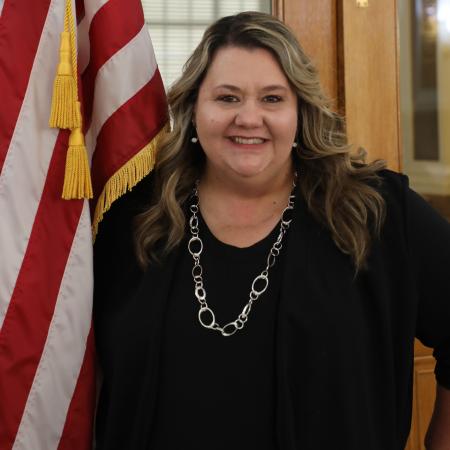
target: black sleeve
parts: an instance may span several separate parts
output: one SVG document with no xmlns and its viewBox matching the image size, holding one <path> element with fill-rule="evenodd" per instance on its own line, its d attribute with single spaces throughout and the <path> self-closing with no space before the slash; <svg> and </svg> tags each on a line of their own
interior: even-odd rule
<svg viewBox="0 0 450 450">
<path fill-rule="evenodd" d="M 404 188 L 407 212 L 407 224 L 409 245 L 411 256 L 413 275 L 417 284 L 419 298 L 416 336 L 423 344 L 434 349 L 436 364 L 435 372 L 438 383 L 450 390 L 450 223 L 442 217 L 419 195 L 408 187 L 407 177 L 403 177 Z"/>
</svg>

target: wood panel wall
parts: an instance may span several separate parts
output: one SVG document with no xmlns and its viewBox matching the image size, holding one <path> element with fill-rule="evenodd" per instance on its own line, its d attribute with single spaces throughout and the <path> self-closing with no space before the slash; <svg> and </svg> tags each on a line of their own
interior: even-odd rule
<svg viewBox="0 0 450 450">
<path fill-rule="evenodd" d="M 405 450 L 426 450 L 424 445 L 425 437 L 432 414 L 436 395 L 436 384 L 434 372 L 435 364 L 435 360 L 429 348 L 425 347 L 416 339 L 415 346 L 414 371 L 413 398 L 413 406 L 411 430 L 409 438 Z"/>
<path fill-rule="evenodd" d="M 397 170 L 401 169 L 401 138 L 400 127 L 398 46 L 397 31 L 397 0 L 368 0 L 368 7 L 359 7 L 356 0 L 342 0 L 339 4 L 341 9 L 342 47 L 343 53 L 339 63 L 339 70 L 343 72 L 345 99 L 345 107 L 349 140 L 358 146 L 362 146 L 368 150 L 370 158 L 381 158 L 386 160 L 391 169 Z"/>
<path fill-rule="evenodd" d="M 295 33 L 301 45 L 305 51 L 312 59 L 319 72 L 322 85 L 329 98 L 334 101 L 336 108 L 339 100 L 338 89 L 338 75 L 337 23 L 337 19 L 336 2 L 328 0 L 306 0 L 284 1 L 280 1 L 276 1 L 273 10 L 277 12 L 277 17 L 283 20 Z"/>
<path fill-rule="evenodd" d="M 273 0 L 272 5 L 274 14 L 285 22 L 295 33 L 306 52 L 311 56 L 317 67 L 326 93 L 334 102 L 335 108 L 346 116 L 349 141 L 356 148 L 362 146 L 368 151 L 370 160 L 380 158 L 385 159 L 391 169 L 401 170 L 400 120 L 399 107 L 397 26 L 396 17 L 396 0 L 368 0 L 368 8 L 357 7 L 357 0 Z"/>
</svg>

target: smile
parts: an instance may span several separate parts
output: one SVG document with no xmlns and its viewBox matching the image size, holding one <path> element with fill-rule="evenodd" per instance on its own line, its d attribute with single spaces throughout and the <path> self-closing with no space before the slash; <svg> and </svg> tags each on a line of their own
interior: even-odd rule
<svg viewBox="0 0 450 450">
<path fill-rule="evenodd" d="M 241 144 L 261 144 L 265 142 L 267 140 L 262 138 L 257 137 L 247 138 L 236 136 L 231 136 L 230 139 L 231 140 L 236 143 Z"/>
</svg>

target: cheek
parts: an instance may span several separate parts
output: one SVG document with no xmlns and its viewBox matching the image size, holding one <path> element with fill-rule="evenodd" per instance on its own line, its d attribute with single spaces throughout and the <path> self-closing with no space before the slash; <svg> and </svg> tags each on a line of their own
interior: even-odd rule
<svg viewBox="0 0 450 450">
<path fill-rule="evenodd" d="M 197 115 L 197 134 L 204 152 L 208 157 L 214 159 L 214 155 L 222 148 L 223 142 L 223 138 L 226 128 L 223 121 L 217 119 L 217 113 L 216 115 L 211 107 L 208 111 L 202 111 L 202 115 Z"/>
<path fill-rule="evenodd" d="M 213 117 L 214 118 L 211 118 L 206 122 L 207 130 L 211 130 L 211 131 L 215 132 L 219 131 L 223 129 L 223 124 L 221 121 L 217 120 Z"/>
<path fill-rule="evenodd" d="M 297 132 L 298 123 L 297 120 L 297 115 L 290 115 L 283 117 L 278 117 L 276 123 L 273 124 L 273 129 L 277 137 L 280 141 L 284 141 L 288 142 L 294 140 Z"/>
<path fill-rule="evenodd" d="M 214 108 L 208 108 L 203 110 L 200 114 L 197 115 L 197 127 L 200 132 L 206 135 L 212 134 L 222 126 L 222 122 L 219 118 L 219 116 L 214 110 Z"/>
</svg>

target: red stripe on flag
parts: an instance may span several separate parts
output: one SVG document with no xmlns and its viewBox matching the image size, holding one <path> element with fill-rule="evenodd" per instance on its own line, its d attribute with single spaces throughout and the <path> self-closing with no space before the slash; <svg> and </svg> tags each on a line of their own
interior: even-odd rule
<svg viewBox="0 0 450 450">
<path fill-rule="evenodd" d="M 25 94 L 38 45 L 40 41 L 42 31 L 48 12 L 50 0 L 43 0 L 39 1 L 5 1 L 0 22 L 0 86 L 2 86 L 0 116 L 0 172 L 1 172 Z"/>
<path fill-rule="evenodd" d="M 164 89 L 159 70 L 156 71 L 152 79 L 140 90 L 117 110 L 104 124 L 97 138 L 97 143 L 92 162 L 94 198 L 98 198 L 105 184 L 112 175 L 155 137 L 167 121 L 167 107 Z"/>
<path fill-rule="evenodd" d="M 90 48 L 90 60 L 88 66 L 82 76 L 84 107 L 84 122 L 87 128 L 90 123 L 95 85 L 95 80 L 99 69 L 117 52 L 129 43 L 141 30 L 145 23 L 141 4 L 140 0 L 110 0 L 101 7 L 93 19 L 89 30 Z"/>
<path fill-rule="evenodd" d="M 61 131 L 56 142 L 41 200 L 36 215 L 28 245 L 0 334 L 0 422 L 2 426 L 0 430 L 0 449 L 5 450 L 10 449 L 14 442 L 32 384 L 43 350 L 52 318 L 61 282 L 83 207 L 83 200 L 66 201 L 61 199 L 61 187 L 63 182 L 68 135 L 67 131 Z"/>
<path fill-rule="evenodd" d="M 93 333 L 93 328 L 91 323 L 91 328 L 88 336 L 84 358 L 73 396 L 70 404 L 63 431 L 58 448 L 58 450 L 88 450 L 92 448 L 92 443 L 93 431 L 92 427 L 95 405 L 95 378 L 94 374 L 95 370 L 95 351 Z"/>
<path fill-rule="evenodd" d="M 77 24 L 79 24 L 83 18 L 84 18 L 85 14 L 84 0 L 76 0 L 75 4 L 76 8 L 76 12 Z"/>
</svg>

